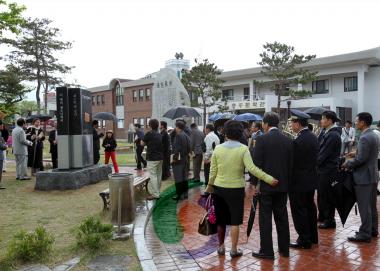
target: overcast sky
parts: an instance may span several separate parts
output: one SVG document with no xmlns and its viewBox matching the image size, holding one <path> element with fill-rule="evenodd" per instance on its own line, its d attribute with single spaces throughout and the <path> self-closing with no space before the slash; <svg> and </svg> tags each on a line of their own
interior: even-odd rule
<svg viewBox="0 0 380 271">
<path fill-rule="evenodd" d="M 277 40 L 295 46 L 297 53 L 308 54 L 315 54 L 319 57 L 363 50 L 380 46 L 379 21 L 380 1 L 376 0 L 249 0 L 94 0 L 13 0 L 28 7 L 24 15 L 34 17 L 46 17 L 54 20 L 54 25 L 61 29 L 63 39 L 73 41 L 73 48 L 62 56 L 62 61 L 66 64 L 76 66 L 71 75 L 71 79 L 77 79 L 79 84 L 90 87 L 108 84 L 113 77 L 136 79 L 162 68 L 166 60 L 174 57 L 175 52 L 183 52 L 186 59 L 192 60 L 197 57 L 208 58 L 224 71 L 257 66 L 263 43 Z"/>
</svg>

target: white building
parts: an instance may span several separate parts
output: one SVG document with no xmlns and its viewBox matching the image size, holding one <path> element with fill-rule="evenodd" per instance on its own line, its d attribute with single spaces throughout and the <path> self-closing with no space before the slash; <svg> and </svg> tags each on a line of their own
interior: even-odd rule
<svg viewBox="0 0 380 271">
<path fill-rule="evenodd" d="M 313 94 L 310 98 L 295 100 L 291 100 L 290 108 L 304 109 L 312 107 L 325 107 L 335 111 L 342 120 L 353 120 L 355 116 L 358 112 L 366 111 L 371 113 L 376 120 L 380 119 L 380 47 L 373 49 L 357 52 L 314 59 L 303 66 L 311 71 L 317 71 L 318 80 L 301 87 L 304 89 L 312 90 Z M 262 76 L 260 67 L 257 68 L 243 69 L 223 72 L 220 78 L 224 80 L 223 93 L 223 97 L 227 98 L 227 104 L 230 110 L 236 113 L 249 112 L 264 113 L 272 110 L 277 107 L 277 98 L 271 90 L 267 87 L 256 88 L 254 82 L 257 81 L 270 81 Z M 219 110 L 216 105 L 208 109 L 210 114 Z M 288 109 L 287 101 L 281 103 L 281 108 Z M 289 86 L 296 89 L 301 86 Z"/>
</svg>

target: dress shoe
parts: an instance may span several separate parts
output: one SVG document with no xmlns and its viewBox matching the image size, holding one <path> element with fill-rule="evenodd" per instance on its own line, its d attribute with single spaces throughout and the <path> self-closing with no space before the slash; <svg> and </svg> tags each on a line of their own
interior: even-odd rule
<svg viewBox="0 0 380 271">
<path fill-rule="evenodd" d="M 320 229 L 335 229 L 336 227 L 336 223 L 334 222 L 325 222 L 321 224 L 317 227 Z"/>
<path fill-rule="evenodd" d="M 23 178 L 18 179 L 20 180 L 31 180 L 31 178 L 29 177 L 25 177 Z"/>
<path fill-rule="evenodd" d="M 358 235 L 354 235 L 356 236 L 348 237 L 348 241 L 355 242 L 359 242 L 370 243 L 371 241 L 371 239 L 369 238 L 364 238 Z"/>
<path fill-rule="evenodd" d="M 299 249 L 311 249 L 311 244 L 305 243 L 293 242 L 295 243 L 290 243 L 290 248 Z"/>
<path fill-rule="evenodd" d="M 374 238 L 377 238 L 378 236 L 378 232 L 374 232 L 370 235 Z"/>
<path fill-rule="evenodd" d="M 243 254 L 243 252 L 239 249 L 235 250 L 237 251 L 232 251 L 231 249 L 230 253 L 230 257 L 233 258 L 241 257 Z"/>
<path fill-rule="evenodd" d="M 257 258 L 266 259 L 274 260 L 274 254 L 267 254 L 263 253 L 260 251 L 256 252 L 252 252 L 252 256 Z"/>
</svg>

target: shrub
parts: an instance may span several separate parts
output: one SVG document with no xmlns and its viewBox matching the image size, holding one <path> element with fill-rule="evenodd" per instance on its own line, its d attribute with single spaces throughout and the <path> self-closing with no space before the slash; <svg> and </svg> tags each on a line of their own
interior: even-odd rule
<svg viewBox="0 0 380 271">
<path fill-rule="evenodd" d="M 16 234 L 15 234 L 8 247 L 8 257 L 11 259 L 15 259 L 20 260 L 24 262 L 35 261 L 40 261 L 45 259 L 51 252 L 54 241 L 54 237 L 49 233 L 46 230 L 43 226 L 39 226 L 32 232 L 27 232 L 23 230 Z"/>
<path fill-rule="evenodd" d="M 106 246 L 112 237 L 113 226 L 109 224 L 102 224 L 99 219 L 92 217 L 88 217 L 80 224 L 77 230 L 76 238 L 77 242 L 77 247 L 79 248 L 86 249 L 91 251 L 95 251 L 100 249 Z"/>
</svg>

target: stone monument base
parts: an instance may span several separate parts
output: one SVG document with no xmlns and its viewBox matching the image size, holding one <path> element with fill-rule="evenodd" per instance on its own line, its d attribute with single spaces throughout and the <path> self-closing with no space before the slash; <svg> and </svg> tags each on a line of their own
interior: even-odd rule
<svg viewBox="0 0 380 271">
<path fill-rule="evenodd" d="M 59 170 L 57 169 L 38 172 L 36 175 L 36 179 L 35 190 L 47 191 L 50 190 L 69 190 L 78 189 L 86 185 L 93 184 L 97 183 L 103 180 L 108 180 L 108 176 L 112 173 L 111 165 L 95 165 L 81 169 Z"/>
</svg>

